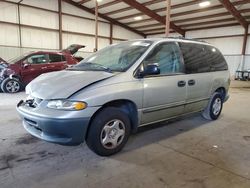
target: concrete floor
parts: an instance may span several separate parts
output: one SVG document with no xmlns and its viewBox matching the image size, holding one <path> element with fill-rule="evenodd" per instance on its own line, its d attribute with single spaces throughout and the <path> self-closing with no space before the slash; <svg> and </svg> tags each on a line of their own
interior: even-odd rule
<svg viewBox="0 0 250 188">
<path fill-rule="evenodd" d="M 216 121 L 209 121 L 205 120 L 198 114 L 170 123 L 162 123 L 146 129 L 141 129 L 140 132 L 130 137 L 129 141 L 122 152 L 114 156 L 108 158 L 100 157 L 91 152 L 85 144 L 74 147 L 69 147 L 52 144 L 36 139 L 26 133 L 15 110 L 15 105 L 18 100 L 25 97 L 25 93 L 14 94 L 12 95 L 0 93 L 0 116 L 1 120 L 0 129 L 0 187 L 3 188 L 30 188 L 44 188 L 48 187 L 59 188 L 105 187 L 109 188 L 118 187 L 155 187 L 153 188 L 162 187 L 177 188 L 181 187 L 190 188 L 220 188 L 224 187 L 229 188 L 233 187 L 238 188 L 250 188 L 250 115 L 249 111 L 250 103 L 250 87 L 243 88 L 235 87 L 230 90 L 231 99 L 225 104 L 221 117 Z"/>
</svg>

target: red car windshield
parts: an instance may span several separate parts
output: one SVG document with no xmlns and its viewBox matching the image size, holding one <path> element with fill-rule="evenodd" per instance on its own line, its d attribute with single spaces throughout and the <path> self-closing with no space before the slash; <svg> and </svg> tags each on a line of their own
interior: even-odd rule
<svg viewBox="0 0 250 188">
<path fill-rule="evenodd" d="M 8 63 L 13 64 L 23 59 L 32 53 L 26 53 L 22 55 L 17 57 L 12 58 L 7 61 Z"/>
</svg>

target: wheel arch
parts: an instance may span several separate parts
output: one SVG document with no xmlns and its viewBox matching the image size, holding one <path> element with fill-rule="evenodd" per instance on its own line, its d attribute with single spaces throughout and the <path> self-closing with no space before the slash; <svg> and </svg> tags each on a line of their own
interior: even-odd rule
<svg viewBox="0 0 250 188">
<path fill-rule="evenodd" d="M 18 79 L 21 83 L 22 81 L 22 80 L 20 76 L 15 74 L 12 74 L 8 77 L 12 79 Z"/>
<path fill-rule="evenodd" d="M 213 92 L 218 92 L 222 94 L 223 102 L 226 96 L 226 89 L 224 87 L 220 87 L 218 88 Z"/>
<path fill-rule="evenodd" d="M 88 134 L 89 128 L 93 120 L 97 115 L 100 112 L 105 108 L 110 107 L 116 107 L 122 109 L 128 116 L 130 120 L 131 125 L 131 129 L 132 133 L 135 133 L 137 130 L 139 122 L 138 122 L 139 120 L 137 108 L 137 106 L 133 101 L 125 99 L 118 99 L 116 100 L 110 101 L 102 105 L 102 107 L 97 110 L 92 116 L 90 119 L 88 128 L 86 133 L 86 137 Z"/>
</svg>

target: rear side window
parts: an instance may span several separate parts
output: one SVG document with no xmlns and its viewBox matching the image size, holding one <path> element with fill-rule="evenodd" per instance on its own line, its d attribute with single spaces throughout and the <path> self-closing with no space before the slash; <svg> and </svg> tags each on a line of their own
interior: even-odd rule
<svg viewBox="0 0 250 188">
<path fill-rule="evenodd" d="M 206 72 L 210 72 L 210 64 L 208 64 L 206 59 L 208 54 L 206 54 L 205 47 L 204 45 L 195 44 L 191 43 L 180 43 L 180 47 L 183 54 L 184 61 L 185 63 L 186 73 L 189 74 Z"/>
<path fill-rule="evenodd" d="M 183 54 L 183 56 L 185 64 L 186 73 L 189 74 L 200 73 L 214 71 L 218 71 L 227 70 L 228 68 L 227 64 L 223 56 L 219 51 L 219 50 L 214 47 L 206 45 L 190 43 L 180 43 L 180 47 Z"/>
<path fill-rule="evenodd" d="M 63 55 L 55 54 L 49 54 L 49 58 L 51 63 L 55 62 L 59 62 L 66 61 L 65 57 Z"/>
</svg>

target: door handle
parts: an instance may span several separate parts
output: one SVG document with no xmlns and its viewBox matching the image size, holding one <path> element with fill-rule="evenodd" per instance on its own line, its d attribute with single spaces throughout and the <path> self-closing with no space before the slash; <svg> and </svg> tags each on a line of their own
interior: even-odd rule
<svg viewBox="0 0 250 188">
<path fill-rule="evenodd" d="M 183 81 L 178 81 L 178 87 L 184 87 L 186 84 L 186 82 L 182 80 Z"/>
<path fill-rule="evenodd" d="M 190 86 L 195 85 L 195 80 L 192 79 L 188 81 L 188 85 Z"/>
</svg>

